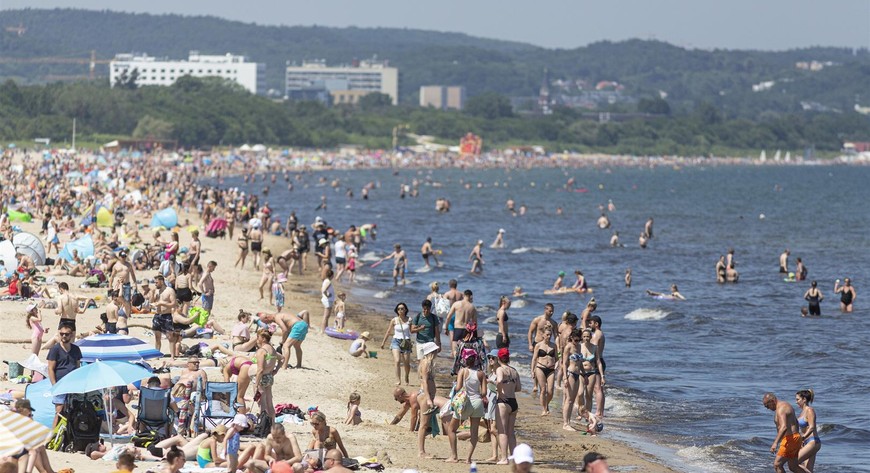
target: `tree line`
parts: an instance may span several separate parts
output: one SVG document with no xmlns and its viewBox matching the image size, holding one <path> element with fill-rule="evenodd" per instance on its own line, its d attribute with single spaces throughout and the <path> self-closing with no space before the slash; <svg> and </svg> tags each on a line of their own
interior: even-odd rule
<svg viewBox="0 0 870 473">
<path fill-rule="evenodd" d="M 465 111 L 446 111 L 408 106 L 390 106 L 388 98 L 379 94 L 365 95 L 358 105 L 329 107 L 317 102 L 282 103 L 251 94 L 238 85 L 216 78 L 197 79 L 187 76 L 168 87 L 111 87 L 106 83 L 76 83 L 22 86 L 10 80 L 0 84 L 0 140 L 9 141 L 47 137 L 58 143 L 70 140 L 72 118 L 76 118 L 79 140 L 100 141 L 123 137 L 173 139 L 186 148 L 221 145 L 234 147 L 246 143 L 263 143 L 277 146 L 330 148 L 342 144 L 356 144 L 371 148 L 390 148 L 394 126 L 406 125 L 409 133 L 435 136 L 441 143 L 456 144 L 468 131 L 483 136 L 485 146 L 541 145 L 550 150 L 653 155 L 658 154 L 703 155 L 741 150 L 753 155 L 762 149 L 802 150 L 808 147 L 825 151 L 839 151 L 843 140 L 870 140 L 870 119 L 854 112 L 834 113 L 795 112 L 754 120 L 730 117 L 713 103 L 700 102 L 688 113 L 673 113 L 668 102 L 655 96 L 641 100 L 618 120 L 600 124 L 596 117 L 563 107 L 546 116 L 517 115 L 505 95 L 486 93 L 468 99 Z M 406 136 L 399 145 L 413 144 Z"/>
</svg>

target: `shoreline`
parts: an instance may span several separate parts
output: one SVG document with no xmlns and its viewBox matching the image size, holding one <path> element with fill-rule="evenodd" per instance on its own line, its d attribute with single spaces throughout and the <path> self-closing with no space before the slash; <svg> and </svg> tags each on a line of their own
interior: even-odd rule
<svg viewBox="0 0 870 473">
<path fill-rule="evenodd" d="M 276 402 L 289 402 L 304 408 L 317 405 L 327 415 L 329 423 L 340 431 L 350 456 L 370 457 L 385 451 L 392 461 L 386 464 L 388 472 L 414 467 L 423 472 L 466 472 L 467 464 L 447 464 L 442 461 L 448 451 L 446 435 L 427 439 L 427 450 L 440 459 L 426 460 L 417 458 L 416 434 L 408 432 L 408 415 L 396 426 L 388 424 L 400 407 L 392 398 L 393 380 L 393 363 L 389 350 L 380 350 L 378 344 L 370 345 L 379 355 L 377 359 L 353 358 L 346 352 L 350 342 L 319 335 L 319 329 L 312 329 L 303 345 L 303 369 L 284 370 L 276 376 L 273 390 Z M 535 471 L 554 472 L 575 468 L 586 450 L 594 449 L 607 456 L 612 467 L 631 467 L 650 472 L 675 472 L 660 460 L 627 444 L 603 436 L 593 437 L 564 435 L 555 421 L 538 416 L 535 400 L 525 393 L 519 397 L 518 442 L 530 443 L 536 453 Z M 217 260 L 215 318 L 227 329 L 233 326 L 239 307 L 251 312 L 275 312 L 263 301 L 257 301 L 260 272 L 236 269 L 230 266 L 237 256 L 234 241 L 203 238 L 203 261 Z M 312 326 L 319 327 L 322 313 L 317 290 L 319 283 L 310 267 L 305 277 L 291 276 L 287 284 L 285 311 L 310 310 Z M 376 311 L 349 299 L 347 328 L 372 332 L 372 343 L 385 329 L 388 319 Z M 84 471 L 113 471 L 113 462 L 92 461 L 80 454 L 48 452 L 54 469 L 70 467 Z M 27 339 L 30 333 L 23 322 L 24 303 L 8 302 L 0 305 L 0 322 L 8 327 L 8 338 Z M 356 426 L 344 425 L 347 397 L 353 391 L 361 393 L 364 423 Z M 1 343 L 0 358 L 12 361 L 25 358 L 27 353 L 20 343 Z M 105 293 L 105 289 L 80 289 L 81 278 L 62 276 L 56 280 L 70 282 L 73 294 L 97 298 Z M 80 329 L 96 325 L 105 300 L 101 296 L 97 307 L 79 315 Z M 307 423 L 301 425 L 285 424 L 289 433 L 294 433 L 304 450 L 311 432 Z M 277 254 L 290 244 L 288 239 L 267 235 L 265 244 Z M 50 329 L 48 336 L 53 334 L 57 319 L 52 310 L 43 309 L 44 326 Z M 451 385 L 443 373 L 436 381 L 440 395 L 445 395 Z M 507 467 L 478 462 L 479 471 L 505 471 Z M 489 444 L 479 444 L 474 458 L 489 458 Z M 153 338 L 146 336 L 142 328 L 131 328 L 131 335 L 150 342 Z M 211 380 L 220 380 L 220 370 L 212 368 L 206 370 Z M 132 318 L 131 325 L 147 323 L 151 315 Z M 38 232 L 38 224 L 34 222 L 22 225 L 25 231 Z M 183 229 L 180 234 L 183 246 L 190 242 L 189 234 Z M 417 389 L 416 374 L 412 372 L 410 389 Z M 5 380 L 1 386 L 8 390 L 17 386 Z M 443 356 L 437 364 L 443 368 L 449 363 Z M 459 443 L 460 455 L 467 450 L 467 444 Z M 150 467 L 158 463 L 140 462 L 140 467 Z M 138 277 L 153 277 L 150 271 Z M 182 218 L 196 216 L 181 214 Z"/>
</svg>

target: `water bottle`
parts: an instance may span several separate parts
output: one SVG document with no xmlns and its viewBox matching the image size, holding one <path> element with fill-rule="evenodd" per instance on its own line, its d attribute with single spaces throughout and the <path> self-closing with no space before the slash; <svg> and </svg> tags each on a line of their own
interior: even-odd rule
<svg viewBox="0 0 870 473">
<path fill-rule="evenodd" d="M 470 466 L 470 473 L 477 473 L 478 471 L 477 465 L 476 462 L 472 462 Z"/>
</svg>

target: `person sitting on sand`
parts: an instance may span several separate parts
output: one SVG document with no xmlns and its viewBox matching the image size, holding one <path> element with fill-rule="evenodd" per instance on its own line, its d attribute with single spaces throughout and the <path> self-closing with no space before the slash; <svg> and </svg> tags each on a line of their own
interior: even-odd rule
<svg viewBox="0 0 870 473">
<path fill-rule="evenodd" d="M 361 333 L 357 339 L 352 343 L 349 349 L 349 353 L 354 357 L 358 357 L 362 356 L 366 358 L 370 358 L 367 348 L 366 343 L 370 338 L 370 333 L 367 331 Z"/>
<path fill-rule="evenodd" d="M 326 415 L 321 411 L 316 411 L 311 414 L 310 424 L 312 427 L 312 438 L 308 446 L 308 450 L 321 448 L 332 449 L 338 449 L 347 457 L 347 451 L 344 446 L 340 434 L 336 428 L 327 425 Z"/>
<path fill-rule="evenodd" d="M 678 289 L 676 284 L 672 284 L 670 294 L 666 294 L 652 291 L 648 289 L 646 291 L 647 294 L 653 297 L 655 297 L 685 301 L 687 299 L 679 293 Z"/>
<path fill-rule="evenodd" d="M 266 467 L 273 462 L 285 462 L 291 465 L 301 461 L 303 457 L 303 453 L 299 445 L 295 434 L 287 434 L 283 424 L 274 424 L 271 428 L 271 432 L 264 441 L 247 445 L 241 452 L 239 458 L 239 465 L 250 465 L 257 462 L 264 462 Z"/>
<path fill-rule="evenodd" d="M 354 392 L 349 395 L 349 400 L 347 406 L 347 416 L 345 420 L 345 425 L 357 425 L 362 422 L 361 413 L 359 408 L 361 401 L 361 397 L 358 392 Z"/>
</svg>

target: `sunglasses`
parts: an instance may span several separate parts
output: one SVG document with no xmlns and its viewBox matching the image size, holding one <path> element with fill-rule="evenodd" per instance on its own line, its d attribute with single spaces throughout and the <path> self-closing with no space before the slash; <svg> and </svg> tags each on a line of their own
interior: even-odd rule
<svg viewBox="0 0 870 473">
<path fill-rule="evenodd" d="M 59 332 L 59 335 L 62 336 L 70 336 L 73 334 L 70 332 Z"/>
</svg>

